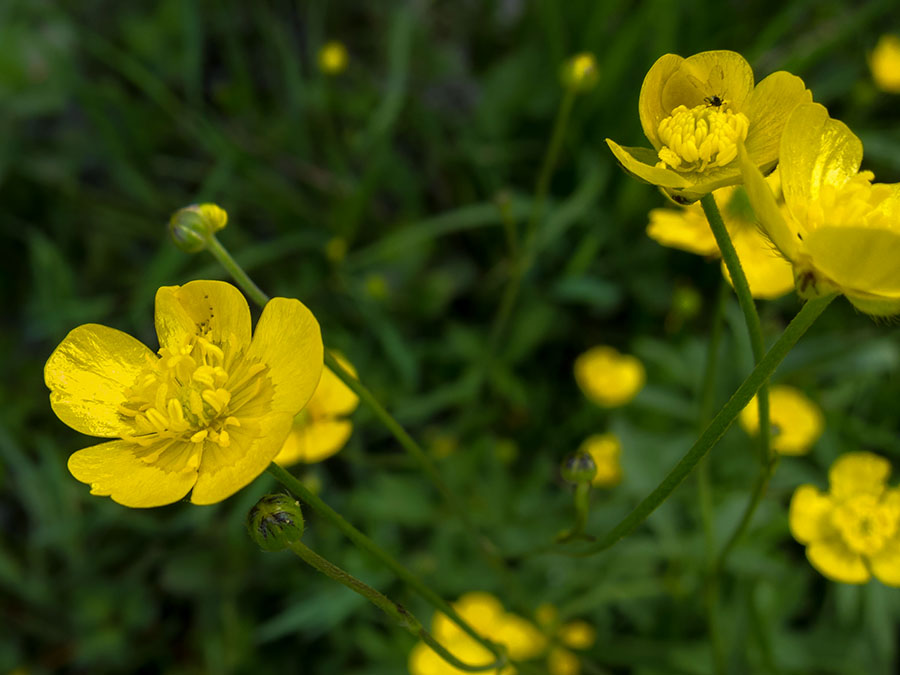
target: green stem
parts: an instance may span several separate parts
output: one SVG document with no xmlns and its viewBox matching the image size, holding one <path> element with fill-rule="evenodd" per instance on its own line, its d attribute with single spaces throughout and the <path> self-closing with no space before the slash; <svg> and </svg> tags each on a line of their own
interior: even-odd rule
<svg viewBox="0 0 900 675">
<path fill-rule="evenodd" d="M 299 557 L 323 574 L 349 588 L 367 599 L 384 612 L 415 637 L 421 639 L 448 663 L 460 670 L 467 672 L 478 672 L 503 669 L 508 662 L 505 656 L 500 656 L 493 662 L 479 666 L 468 664 L 460 660 L 438 642 L 421 624 L 412 614 L 401 605 L 391 600 L 381 593 L 320 556 L 300 541 L 290 544 L 290 549 Z"/>
<path fill-rule="evenodd" d="M 261 290 L 218 240 L 215 235 L 211 233 L 207 242 L 207 248 L 218 261 L 234 279 L 237 283 L 254 302 L 261 307 L 265 306 L 271 298 Z"/>
<path fill-rule="evenodd" d="M 726 432 L 740 412 L 768 379 L 791 349 L 837 295 L 833 294 L 808 301 L 797 314 L 780 337 L 706 428 L 692 447 L 656 488 L 615 527 L 595 544 L 574 555 L 590 555 L 610 548 L 640 525 L 680 484 Z"/>
<path fill-rule="evenodd" d="M 727 269 L 730 275 L 748 330 L 754 361 L 757 365 L 763 357 L 765 349 L 760 322 L 753 298 L 744 272 L 712 193 L 708 193 L 701 198 L 700 202 L 720 250 Z M 760 464 L 765 471 L 770 459 L 770 425 L 768 387 L 765 383 L 758 392 Z"/>
<path fill-rule="evenodd" d="M 361 532 L 304 485 L 284 468 L 273 463 L 266 469 L 270 474 L 324 518 L 333 524 L 358 547 L 378 560 L 434 607 L 455 622 L 461 629 L 486 648 L 499 659 L 504 657 L 501 649 L 480 635 L 444 600 L 367 536 Z"/>
<path fill-rule="evenodd" d="M 556 538 L 556 542 L 563 542 L 578 538 L 582 536 L 586 527 L 590 504 L 590 499 L 591 481 L 583 481 L 576 484 L 574 495 L 574 500 L 575 520 L 572 528 L 562 532 Z"/>
</svg>

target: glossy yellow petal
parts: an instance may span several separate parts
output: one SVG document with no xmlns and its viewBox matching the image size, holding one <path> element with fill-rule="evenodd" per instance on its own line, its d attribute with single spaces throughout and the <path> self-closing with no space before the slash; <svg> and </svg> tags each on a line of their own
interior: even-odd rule
<svg viewBox="0 0 900 675">
<path fill-rule="evenodd" d="M 839 500 L 861 494 L 869 494 L 880 495 L 891 472 L 891 464 L 884 458 L 869 452 L 852 452 L 843 454 L 832 465 L 829 472 L 830 491 L 833 496 Z"/>
<path fill-rule="evenodd" d="M 209 335 L 210 340 L 219 346 L 228 345 L 235 350 L 246 350 L 250 342 L 251 328 L 251 318 L 247 301 L 235 286 L 222 281 L 198 280 L 179 286 L 160 287 L 156 295 L 155 322 L 160 346 L 176 352 L 197 335 Z"/>
<path fill-rule="evenodd" d="M 138 340 L 118 330 L 97 324 L 86 324 L 72 330 L 49 357 L 44 369 L 45 384 L 51 390 L 50 399 L 52 408 L 60 420 L 72 428 L 87 435 L 114 438 L 130 431 L 117 408 L 126 401 L 127 392 L 147 364 L 156 360 L 156 355 Z"/>
<path fill-rule="evenodd" d="M 746 143 L 747 152 L 757 166 L 765 171 L 778 161 L 782 132 L 791 113 L 800 104 L 812 102 L 812 95 L 801 78 L 784 71 L 779 71 L 771 74 L 758 83 L 749 98 L 746 113 L 751 122 Z"/>
<path fill-rule="evenodd" d="M 202 458 L 198 476 L 190 500 L 196 504 L 211 504 L 224 500 L 251 482 L 264 471 L 281 449 L 290 430 L 293 419 L 291 415 L 274 413 L 254 420 L 254 424 L 247 424 L 229 429 L 230 442 L 226 447 L 208 440 L 203 443 Z"/>
<path fill-rule="evenodd" d="M 665 246 L 682 250 L 700 255 L 709 256 L 718 255 L 719 251 L 714 236 L 700 207 L 696 205 L 679 210 L 668 208 L 659 208 L 649 211 L 650 222 L 647 228 L 647 233 L 652 239 Z"/>
<path fill-rule="evenodd" d="M 884 296 L 888 298 L 900 298 L 900 231 L 862 227 L 842 226 L 823 226 L 809 233 L 805 239 L 804 244 L 815 268 L 839 286 L 849 296 L 855 289 L 865 294 Z"/>
<path fill-rule="evenodd" d="M 877 554 L 870 556 L 869 561 L 872 572 L 875 577 L 884 584 L 895 587 L 900 587 L 900 533 L 897 533 Z"/>
<path fill-rule="evenodd" d="M 76 452 L 68 459 L 68 467 L 73 476 L 80 481 L 91 485 L 91 494 L 110 497 L 119 504 L 134 508 L 156 507 L 172 503 L 185 497 L 197 480 L 197 470 L 167 471 L 155 464 L 151 464 L 138 457 L 135 451 L 141 451 L 134 443 L 117 440 L 93 446 Z"/>
<path fill-rule="evenodd" d="M 739 150 L 739 159 L 744 182 L 744 186 L 751 204 L 765 232 L 782 254 L 789 260 L 794 261 L 798 255 L 799 245 L 802 240 L 802 234 L 792 230 L 795 224 L 792 220 L 790 226 L 784 217 L 768 184 L 757 166 L 749 157 L 742 146 Z M 781 174 L 784 181 L 784 174 L 782 169 Z"/>
<path fill-rule="evenodd" d="M 737 112 L 744 111 L 745 104 L 754 87 L 754 76 L 751 68 L 743 56 L 733 51 L 717 50 L 704 52 L 686 58 L 665 82 L 661 97 L 662 107 L 671 111 L 679 105 L 684 105 L 689 108 L 703 104 L 708 97 L 717 96 L 726 101 Z"/>
<path fill-rule="evenodd" d="M 548 656 L 547 662 L 550 675 L 578 675 L 581 671 L 580 662 L 577 656 L 569 651 L 558 647 L 552 649 Z"/>
<path fill-rule="evenodd" d="M 596 640 L 596 630 L 592 625 L 584 621 L 574 621 L 564 625 L 560 628 L 559 635 L 560 640 L 567 646 L 576 649 L 582 650 L 590 648 Z"/>
<path fill-rule="evenodd" d="M 651 184 L 669 188 L 687 188 L 691 186 L 691 182 L 681 175 L 671 169 L 655 167 L 659 159 L 651 150 L 644 148 L 628 147 L 620 146 L 610 139 L 605 139 L 608 145 L 624 170 L 636 177 Z"/>
<path fill-rule="evenodd" d="M 323 367 L 321 378 L 315 392 L 308 405 L 309 409 L 314 407 L 317 412 L 335 417 L 349 415 L 357 408 L 359 400 L 356 394 L 328 367 Z M 342 356 L 338 354 L 334 354 L 339 363 L 353 376 L 357 375 L 355 368 Z"/>
<path fill-rule="evenodd" d="M 276 412 L 287 412 L 292 417 L 308 402 L 317 387 L 323 367 L 323 345 L 319 325 L 312 313 L 298 299 L 274 298 L 265 306 L 256 328 L 248 354 L 248 358 L 257 360 L 268 366 L 268 376 L 275 388 L 271 409 Z"/>
<path fill-rule="evenodd" d="M 867 582 L 871 575 L 861 555 L 851 550 L 838 535 L 829 539 L 814 541 L 807 546 L 806 553 L 811 564 L 822 574 L 832 580 L 849 584 L 861 584 Z"/>
<path fill-rule="evenodd" d="M 282 448 L 273 461 L 282 466 L 288 466 L 299 462 L 312 463 L 322 461 L 332 456 L 342 449 L 351 435 L 353 427 L 350 421 L 336 419 L 323 419 L 319 420 L 305 420 L 299 424 L 295 423 Z"/>
<path fill-rule="evenodd" d="M 794 277 L 792 265 L 778 253 L 771 241 L 755 228 L 751 227 L 732 232 L 732 241 L 748 282 L 753 298 L 772 299 L 782 296 L 794 288 Z M 726 279 L 731 283 L 730 275 L 723 261 L 721 270 Z"/>
<path fill-rule="evenodd" d="M 811 485 L 802 485 L 796 489 L 792 497 L 789 510 L 789 524 L 792 535 L 800 544 L 808 544 L 813 541 L 829 539 L 835 535 L 836 531 L 831 521 L 831 516 L 834 506 L 833 502 L 829 496 L 820 492 L 817 488 Z"/>
<path fill-rule="evenodd" d="M 657 151 L 662 147 L 658 134 L 658 128 L 661 121 L 670 115 L 673 107 L 664 107 L 662 99 L 663 90 L 666 82 L 679 67 L 684 60 L 683 57 L 673 54 L 665 54 L 656 61 L 646 75 L 641 88 L 639 99 L 639 116 L 645 135 Z"/>
</svg>

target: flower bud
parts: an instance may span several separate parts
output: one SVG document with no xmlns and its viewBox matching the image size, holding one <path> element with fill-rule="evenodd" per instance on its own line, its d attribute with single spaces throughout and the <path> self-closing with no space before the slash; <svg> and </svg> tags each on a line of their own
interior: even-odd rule
<svg viewBox="0 0 900 675">
<path fill-rule="evenodd" d="M 261 498 L 248 514 L 246 523 L 248 532 L 253 540 L 265 551 L 275 552 L 283 550 L 301 539 L 304 531 L 304 522 L 299 503 L 286 494 L 271 494 Z"/>
<path fill-rule="evenodd" d="M 579 92 L 587 91 L 596 86 L 599 79 L 599 74 L 597 64 L 594 55 L 588 52 L 583 52 L 570 57 L 563 65 L 561 71 L 561 79 L 564 86 Z"/>
<path fill-rule="evenodd" d="M 340 41 L 329 41 L 318 51 L 318 63 L 319 69 L 323 74 L 331 76 L 340 74 L 345 70 L 348 64 L 349 58 L 346 47 Z"/>
<path fill-rule="evenodd" d="M 192 205 L 180 209 L 173 214 L 169 222 L 169 231 L 176 245 L 181 250 L 188 253 L 200 252 L 206 248 L 209 237 L 216 232 L 224 228 L 227 222 L 227 213 L 216 204 L 206 203 Z"/>
<path fill-rule="evenodd" d="M 597 468 L 594 459 L 588 452 L 578 451 L 568 456 L 563 462 L 561 468 L 561 473 L 564 480 L 571 483 L 586 483 L 591 481 L 596 474 Z"/>
</svg>

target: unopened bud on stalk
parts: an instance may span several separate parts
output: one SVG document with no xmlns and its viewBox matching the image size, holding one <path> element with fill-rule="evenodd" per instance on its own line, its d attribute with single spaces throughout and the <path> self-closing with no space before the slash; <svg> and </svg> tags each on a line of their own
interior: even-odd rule
<svg viewBox="0 0 900 675">
<path fill-rule="evenodd" d="M 566 457 L 561 466 L 561 473 L 564 480 L 571 483 L 588 483 L 593 479 L 597 472 L 597 468 L 594 460 L 590 454 L 581 450 Z"/>
<path fill-rule="evenodd" d="M 594 55 L 588 52 L 582 52 L 571 57 L 564 62 L 561 71 L 561 79 L 564 86 L 579 92 L 587 91 L 595 87 L 599 79 L 598 67 Z"/>
<path fill-rule="evenodd" d="M 293 543 L 300 541 L 304 530 L 304 521 L 299 503 L 286 494 L 273 494 L 262 497 L 253 508 L 249 511 L 246 522 L 248 531 L 252 539 L 265 551 L 274 552 L 286 549 Z"/>
<path fill-rule="evenodd" d="M 176 245 L 181 250 L 188 253 L 196 253 L 205 249 L 210 236 L 224 228 L 227 222 L 227 213 L 214 203 L 206 203 L 187 206 L 175 212 L 169 220 L 169 231 Z"/>
</svg>

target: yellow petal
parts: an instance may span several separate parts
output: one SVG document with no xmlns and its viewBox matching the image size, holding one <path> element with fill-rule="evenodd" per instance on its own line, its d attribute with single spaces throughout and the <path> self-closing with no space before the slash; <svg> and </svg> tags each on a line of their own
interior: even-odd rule
<svg viewBox="0 0 900 675">
<path fill-rule="evenodd" d="M 125 441 L 117 440 L 80 450 L 71 455 L 68 461 L 68 467 L 73 476 L 80 481 L 91 485 L 91 494 L 109 496 L 116 502 L 125 506 L 136 508 L 157 507 L 175 502 L 185 497 L 197 479 L 197 471 L 166 471 L 158 466 L 145 462 L 134 453 L 138 446 Z"/>
<path fill-rule="evenodd" d="M 352 433 L 352 423 L 346 420 L 334 419 L 322 419 L 318 420 L 307 420 L 300 424 L 295 424 L 281 450 L 274 460 L 278 465 L 287 466 L 300 462 L 311 463 L 322 461 L 332 456 L 342 449 Z"/>
<path fill-rule="evenodd" d="M 749 157 L 744 146 L 739 146 L 739 159 L 744 182 L 744 186 L 751 204 L 761 225 L 769 237 L 782 254 L 790 261 L 796 260 L 801 239 L 797 232 L 790 228 L 797 226 L 792 219 L 790 227 L 776 202 L 775 198 L 768 184 L 757 166 Z M 785 173 L 781 170 L 782 182 Z"/>
<path fill-rule="evenodd" d="M 620 483 L 623 475 L 620 460 L 622 449 L 621 442 L 615 434 L 609 433 L 591 435 L 580 445 L 580 451 L 590 454 L 596 466 L 596 472 L 591 484 L 598 487 L 611 487 Z"/>
<path fill-rule="evenodd" d="M 887 585 L 895 587 L 900 587 L 900 536 L 896 535 L 887 542 L 883 549 L 877 554 L 870 557 L 869 561 L 872 572 L 878 580 Z"/>
<path fill-rule="evenodd" d="M 597 346 L 578 356 L 574 365 L 574 374 L 577 383 L 585 395 L 595 403 L 605 407 L 616 407 L 624 405 L 631 401 L 644 386 L 646 375 L 643 365 L 636 357 L 620 353 L 612 347 L 604 346 Z"/>
<path fill-rule="evenodd" d="M 507 647 L 510 657 L 517 660 L 528 660 L 534 658 L 546 648 L 546 638 L 534 624 L 519 616 L 508 612 L 498 622 L 493 631 L 485 633 Z"/>
<path fill-rule="evenodd" d="M 578 675 L 581 671 L 580 662 L 577 656 L 571 652 L 567 650 L 559 648 L 553 648 L 550 652 L 547 659 L 548 665 L 548 670 L 551 675 Z"/>
<path fill-rule="evenodd" d="M 117 409 L 125 401 L 127 392 L 149 361 L 156 361 L 156 355 L 138 340 L 118 330 L 97 324 L 86 324 L 72 330 L 49 357 L 44 369 L 45 382 L 50 391 L 51 407 L 62 422 L 81 433 L 102 437 L 119 437 L 129 431 Z"/>
<path fill-rule="evenodd" d="M 559 631 L 559 637 L 562 642 L 573 649 L 588 649 L 593 645 L 596 639 L 596 631 L 592 625 L 584 621 L 573 621 L 562 626 Z"/>
<path fill-rule="evenodd" d="M 838 535 L 829 539 L 817 541 L 810 543 L 806 550 L 807 557 L 812 565 L 823 575 L 832 580 L 849 584 L 862 584 L 869 580 L 871 575 L 863 560 L 862 556 L 850 549 Z"/>
<path fill-rule="evenodd" d="M 763 299 L 773 299 L 781 296 L 794 288 L 794 278 L 792 265 L 778 253 L 771 241 L 754 227 L 748 227 L 732 233 L 732 241 L 748 282 L 753 297 Z M 730 284 L 731 278 L 723 261 L 721 271 Z"/>
<path fill-rule="evenodd" d="M 703 104 L 705 99 L 712 96 L 718 96 L 727 101 L 735 112 L 744 112 L 745 104 L 754 87 L 754 78 L 752 69 L 743 56 L 733 51 L 718 50 L 699 53 L 683 60 L 676 71 L 667 79 L 663 87 L 661 106 L 669 111 L 680 105 L 690 108 Z"/>
<path fill-rule="evenodd" d="M 230 345 L 237 350 L 246 349 L 250 342 L 251 328 L 251 317 L 246 300 L 239 290 L 228 282 L 199 280 L 180 286 L 161 287 L 156 294 L 155 320 L 157 333 L 161 347 L 178 350 L 192 337 L 209 333 L 211 341 L 219 345 Z"/>
<path fill-rule="evenodd" d="M 819 408 L 799 390 L 785 385 L 775 385 L 770 390 L 770 403 L 772 430 L 772 448 L 783 455 L 804 455 L 820 436 L 824 427 L 824 418 Z"/>
<path fill-rule="evenodd" d="M 323 345 L 319 325 L 312 313 L 298 299 L 274 298 L 265 307 L 259 320 L 248 354 L 248 358 L 257 360 L 268 366 L 268 375 L 275 388 L 271 410 L 289 413 L 292 418 L 309 400 L 317 387 L 323 367 Z"/>
<path fill-rule="evenodd" d="M 750 124 L 746 144 L 747 151 L 755 164 L 764 170 L 772 166 L 778 161 L 780 144 L 784 127 L 792 111 L 800 104 L 812 102 L 812 95 L 801 78 L 784 71 L 778 71 L 764 78 L 755 88 L 750 96 L 745 112 L 750 120 Z"/>
<path fill-rule="evenodd" d="M 855 290 L 865 295 L 874 295 L 892 299 L 900 298 L 900 231 L 863 227 L 841 226 L 825 226 L 808 233 L 804 242 L 814 267 L 839 286 L 849 297 Z"/>
<path fill-rule="evenodd" d="M 230 443 L 226 448 L 208 440 L 204 442 L 199 474 L 191 496 L 191 501 L 196 504 L 211 504 L 224 500 L 251 482 L 264 471 L 280 450 L 290 430 L 293 417 L 283 413 L 269 415 L 254 420 L 255 424 L 229 428 Z"/>
<path fill-rule="evenodd" d="M 655 164 L 659 161 L 655 154 L 650 149 L 620 146 L 610 139 L 606 139 L 607 144 L 621 165 L 627 172 L 640 179 L 652 184 L 670 188 L 687 188 L 691 186 L 690 182 L 680 174 L 670 169 L 656 167 Z"/>
<path fill-rule="evenodd" d="M 800 544 L 808 544 L 815 540 L 825 540 L 834 536 L 836 531 L 830 520 L 830 516 L 834 506 L 830 497 L 822 493 L 815 487 L 811 485 L 802 485 L 796 489 L 791 500 L 789 511 L 789 524 L 792 535 Z"/>
<path fill-rule="evenodd" d="M 662 147 L 658 135 L 658 128 L 661 121 L 670 115 L 674 106 L 666 108 L 662 102 L 662 95 L 665 84 L 684 60 L 683 57 L 673 54 L 665 54 L 656 61 L 646 75 L 641 88 L 639 99 L 639 116 L 645 135 L 657 151 Z"/>
<path fill-rule="evenodd" d="M 718 255 L 719 250 L 712 232 L 699 206 L 696 205 L 679 210 L 668 208 L 658 208 L 650 211 L 650 222 L 647 228 L 647 233 L 652 239 L 665 246 L 682 250 L 700 255 L 709 256 Z"/>
<path fill-rule="evenodd" d="M 791 212 L 803 227 L 807 226 L 808 203 L 819 199 L 823 186 L 840 187 L 858 173 L 863 151 L 861 141 L 841 122 L 830 118 L 826 109 L 821 104 L 810 103 L 797 106 L 790 115 L 781 136 L 779 167 L 785 200 Z"/>
<path fill-rule="evenodd" d="M 359 400 L 356 394 L 328 367 L 323 367 L 321 378 L 313 396 L 310 400 L 308 407 L 320 413 L 335 417 L 349 415 L 357 408 Z M 341 355 L 334 353 L 335 358 L 350 374 L 356 377 L 356 369 Z"/>
<path fill-rule="evenodd" d="M 886 459 L 869 452 L 852 452 L 841 455 L 832 465 L 829 472 L 830 492 L 836 499 L 840 500 L 857 495 L 864 494 L 880 495 L 891 472 L 891 465 Z"/>
</svg>

